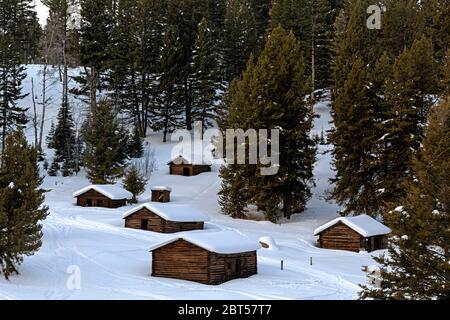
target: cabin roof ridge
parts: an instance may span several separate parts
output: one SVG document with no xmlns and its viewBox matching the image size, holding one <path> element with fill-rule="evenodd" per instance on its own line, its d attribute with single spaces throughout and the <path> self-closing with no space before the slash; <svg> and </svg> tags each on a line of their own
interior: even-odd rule
<svg viewBox="0 0 450 320">
<path fill-rule="evenodd" d="M 392 232 L 392 230 L 380 222 L 373 218 L 365 214 L 361 215 L 348 217 L 339 217 L 332 220 L 315 229 L 314 234 L 316 236 L 333 226 L 341 222 L 364 237 L 369 237 L 388 234 Z"/>
</svg>

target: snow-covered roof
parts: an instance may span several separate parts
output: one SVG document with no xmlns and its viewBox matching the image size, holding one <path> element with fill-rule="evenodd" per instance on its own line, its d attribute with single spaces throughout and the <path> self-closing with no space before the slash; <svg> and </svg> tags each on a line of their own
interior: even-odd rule
<svg viewBox="0 0 450 320">
<path fill-rule="evenodd" d="M 348 217 L 340 217 L 333 220 L 325 224 L 318 228 L 314 231 L 314 235 L 317 235 L 340 222 L 341 222 L 360 234 L 365 237 L 370 237 L 378 235 L 383 235 L 391 233 L 391 229 L 371 217 L 367 215 L 358 215 L 360 216 Z"/>
<path fill-rule="evenodd" d="M 117 200 L 130 199 L 133 197 L 132 193 L 118 186 L 114 185 L 91 185 L 89 186 L 84 188 L 78 191 L 73 194 L 73 197 L 77 197 L 91 190 L 94 190 L 113 200 Z"/>
<path fill-rule="evenodd" d="M 173 163 L 176 164 L 183 164 L 202 165 L 211 165 L 212 163 L 210 159 L 203 155 L 199 155 L 191 154 L 193 155 L 187 154 L 180 154 L 182 153 L 174 155 L 168 163 L 169 164 Z"/>
<path fill-rule="evenodd" d="M 180 235 L 162 243 L 160 243 L 150 248 L 150 252 L 179 240 L 184 240 L 208 251 L 220 254 L 232 254 L 256 251 L 261 247 L 258 241 L 246 237 L 233 231 L 194 231 L 183 233 Z"/>
<path fill-rule="evenodd" d="M 145 203 L 130 210 L 123 215 L 124 219 L 145 208 L 164 219 L 168 221 L 177 222 L 202 222 L 209 221 L 209 217 L 202 213 L 197 209 L 187 205 L 173 204 L 151 203 Z"/>
<path fill-rule="evenodd" d="M 167 191 L 171 192 L 172 190 L 172 188 L 165 186 L 155 186 L 150 189 L 153 191 Z"/>
</svg>

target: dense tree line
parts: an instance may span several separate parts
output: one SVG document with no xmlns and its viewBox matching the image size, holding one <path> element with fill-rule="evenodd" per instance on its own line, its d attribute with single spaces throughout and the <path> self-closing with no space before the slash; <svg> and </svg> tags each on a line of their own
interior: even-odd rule
<svg viewBox="0 0 450 320">
<path fill-rule="evenodd" d="M 385 1 L 386 13 L 383 17 L 383 26 L 379 31 L 359 27 L 365 25 L 367 17 L 366 10 L 371 1 L 361 0 L 348 1 L 338 17 L 334 51 L 334 63 L 333 110 L 334 128 L 330 134 L 330 141 L 334 146 L 335 187 L 330 198 L 337 200 L 344 208 L 343 214 L 355 214 L 366 213 L 376 217 L 386 209 L 386 204 L 402 197 L 405 193 L 404 185 L 411 176 L 411 160 L 420 148 L 430 108 L 439 100 L 438 95 L 443 89 L 439 80 L 443 78 L 442 63 L 448 49 L 448 42 L 444 46 L 441 37 L 445 34 L 448 40 L 448 34 L 442 30 L 449 27 L 439 23 L 448 12 L 448 8 L 441 7 L 441 11 L 430 11 L 430 6 L 438 5 L 440 1 L 430 1 L 423 5 L 415 1 Z"/>
<path fill-rule="evenodd" d="M 444 299 L 449 297 L 448 280 L 450 276 L 448 265 L 449 256 L 448 199 L 449 182 L 448 177 L 448 76 L 449 38 L 450 32 L 448 20 L 449 8 L 443 1 L 384 0 L 380 2 L 387 10 L 382 16 L 382 28 L 372 30 L 364 27 L 367 18 L 366 9 L 372 2 L 365 0 L 351 0 L 346 2 L 337 19 L 334 45 L 333 126 L 328 139 L 333 145 L 335 176 L 330 198 L 342 205 L 342 215 L 356 215 L 364 213 L 385 221 L 394 231 L 389 243 L 389 255 L 376 259 L 381 265 L 381 288 L 365 287 L 360 298 L 393 299 Z"/>
</svg>

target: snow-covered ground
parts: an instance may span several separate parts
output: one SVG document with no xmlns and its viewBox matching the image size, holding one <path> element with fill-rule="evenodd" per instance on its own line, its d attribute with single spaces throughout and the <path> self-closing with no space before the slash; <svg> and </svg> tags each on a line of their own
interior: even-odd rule
<svg viewBox="0 0 450 320">
<path fill-rule="evenodd" d="M 173 236 L 124 228 L 122 216 L 131 206 L 115 209 L 81 208 L 74 205 L 73 192 L 89 184 L 82 171 L 77 177 L 46 177 L 43 188 L 51 190 L 45 197 L 51 213 L 44 223 L 43 247 L 34 256 L 26 257 L 20 268 L 20 275 L 12 277 L 9 282 L 0 277 L 0 299 L 356 299 L 360 284 L 366 283 L 365 275 L 361 270 L 362 265 L 374 265 L 371 255 L 380 253 L 356 253 L 320 249 L 315 246 L 314 229 L 337 216 L 338 206 L 324 201 L 324 194 L 330 187 L 328 180 L 332 174 L 330 167 L 331 155 L 322 153 L 327 149 L 321 146 L 315 173 L 317 185 L 307 211 L 279 224 L 232 219 L 220 213 L 217 194 L 221 187 L 217 164 L 212 172 L 193 177 L 169 176 L 166 162 L 170 157 L 173 144 L 162 144 L 160 134 L 154 134 L 147 139 L 155 152 L 156 170 L 152 176 L 145 193 L 139 200 L 141 204 L 150 201 L 150 187 L 157 185 L 166 185 L 173 188 L 173 203 L 192 205 L 210 217 L 210 221 L 206 223 L 206 228 L 212 230 L 233 230 L 254 240 L 267 235 L 275 239 L 276 247 L 258 250 L 258 274 L 247 279 L 236 280 L 217 286 L 210 286 L 184 281 L 151 277 L 151 255 L 148 248 Z M 321 116 L 316 121 L 315 131 L 319 132 L 329 127 L 330 116 L 328 103 L 319 103 L 314 110 Z M 46 132 L 57 113 L 59 87 L 53 90 L 55 100 L 48 113 L 46 125 Z M 67 284 L 74 269 L 80 271 L 81 289 L 72 290 Z M 31 76 L 38 82 L 37 66 L 31 66 L 25 84 L 25 93 L 30 87 Z M 27 135 L 32 142 L 33 129 L 27 129 Z M 284 270 L 280 270 L 280 260 L 284 260 Z"/>
</svg>

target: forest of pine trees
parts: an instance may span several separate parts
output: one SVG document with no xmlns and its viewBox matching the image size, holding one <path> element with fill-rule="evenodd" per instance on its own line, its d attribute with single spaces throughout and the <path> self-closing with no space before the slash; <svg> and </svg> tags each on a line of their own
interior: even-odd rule
<svg viewBox="0 0 450 320">
<path fill-rule="evenodd" d="M 259 173 L 264 164 L 248 165 L 227 164 L 221 168 L 222 187 L 218 197 L 222 212 L 235 218 L 244 218 L 252 206 L 273 222 L 305 211 L 314 182 L 317 142 L 311 134 L 314 115 L 312 105 L 324 97 L 332 99 L 332 127 L 326 139 L 332 146 L 334 176 L 327 197 L 341 206 L 341 215 L 367 214 L 388 224 L 395 232 L 389 248 L 390 259 L 381 258 L 383 283 L 381 290 L 364 289 L 362 298 L 448 298 L 449 258 L 448 229 L 437 227 L 448 224 L 449 160 L 448 149 L 450 78 L 450 6 L 443 0 L 382 0 L 377 2 L 384 7 L 381 30 L 366 28 L 367 9 L 374 1 L 366 0 L 42 0 L 50 11 L 46 26 L 41 27 L 31 0 L 2 0 L 0 4 L 0 188 L 0 270 L 6 277 L 16 272 L 23 255 L 32 254 L 40 245 L 41 233 L 39 223 L 46 215 L 36 162 L 43 159 L 43 125 L 48 98 L 44 89 L 39 103 L 43 119 L 31 119 L 27 112 L 32 106 L 19 103 L 31 92 L 24 92 L 22 83 L 26 76 L 26 64 L 43 64 L 42 80 L 46 89 L 47 68 L 57 68 L 61 85 L 61 100 L 56 102 L 59 112 L 46 139 L 47 147 L 55 150 L 53 159 L 44 159 L 49 176 L 78 174 L 83 166 L 90 181 L 98 184 L 115 183 L 125 175 L 125 183 L 137 198 L 147 183 L 135 167 L 126 170 L 129 159 L 142 157 L 144 140 L 150 131 L 161 131 L 163 142 L 168 142 L 171 133 L 180 128 L 192 130 L 195 123 L 200 122 L 204 129 L 217 126 L 223 133 L 228 129 L 280 129 L 280 165 L 275 175 L 264 176 Z M 31 121 L 35 127 L 35 147 L 28 146 L 21 130 Z M 10 194 L 17 194 L 18 185 L 29 191 L 22 199 L 26 206 L 19 207 Z M 73 100 L 83 106 L 83 124 L 75 124 Z M 14 231 L 28 229 L 25 239 L 17 241 Z M 19 169 L 15 169 L 10 158 L 20 157 Z M 76 76 L 70 77 L 72 67 L 79 70 Z M 77 84 L 69 89 L 69 80 Z"/>
</svg>

